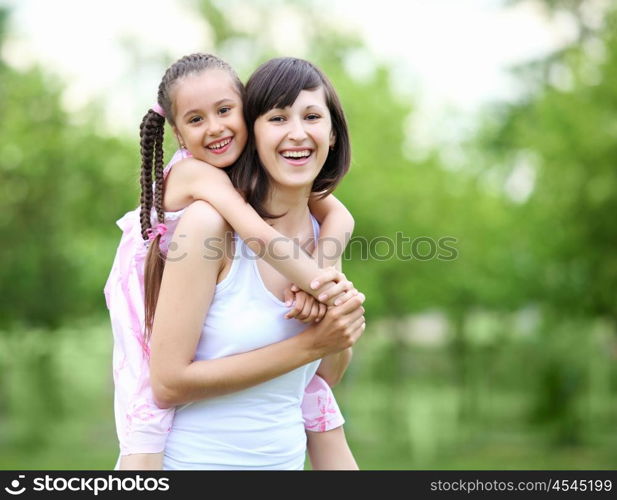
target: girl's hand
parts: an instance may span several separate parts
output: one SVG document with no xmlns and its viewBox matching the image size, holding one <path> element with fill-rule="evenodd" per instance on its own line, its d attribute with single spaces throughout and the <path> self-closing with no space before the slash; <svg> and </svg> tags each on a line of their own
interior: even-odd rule
<svg viewBox="0 0 617 500">
<path fill-rule="evenodd" d="M 343 304 L 352 297 L 357 295 L 358 291 L 353 287 L 353 283 L 347 279 L 345 275 L 332 266 L 323 270 L 321 274 L 314 279 L 311 283 L 311 288 L 319 292 L 318 298 L 319 302 L 326 303 L 332 306 L 337 306 Z"/>
<path fill-rule="evenodd" d="M 285 316 L 286 320 L 294 318 L 304 323 L 308 323 L 319 322 L 324 316 L 327 310 L 327 306 L 318 302 L 315 298 L 303 291 L 299 290 L 297 286 L 292 285 L 290 289 L 285 290 L 286 305 L 292 306 L 292 308 Z"/>
</svg>

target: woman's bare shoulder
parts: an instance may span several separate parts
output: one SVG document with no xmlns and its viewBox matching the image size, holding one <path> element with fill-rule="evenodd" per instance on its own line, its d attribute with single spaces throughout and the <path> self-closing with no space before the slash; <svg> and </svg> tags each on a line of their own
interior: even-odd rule
<svg viewBox="0 0 617 500">
<path fill-rule="evenodd" d="M 186 208 L 180 220 L 178 228 L 191 229 L 195 234 L 202 235 L 211 235 L 222 236 L 226 232 L 232 230 L 227 222 L 211 204 L 202 200 L 195 200 Z"/>
</svg>

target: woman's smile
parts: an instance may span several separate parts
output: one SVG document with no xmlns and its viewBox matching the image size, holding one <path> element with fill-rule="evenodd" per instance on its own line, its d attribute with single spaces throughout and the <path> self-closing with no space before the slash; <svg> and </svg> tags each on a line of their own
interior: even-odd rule
<svg viewBox="0 0 617 500">
<path fill-rule="evenodd" d="M 305 147 L 300 147 L 296 148 L 288 148 L 280 151 L 279 153 L 287 163 L 296 166 L 301 166 L 306 165 L 309 161 L 313 153 L 313 149 Z"/>
</svg>

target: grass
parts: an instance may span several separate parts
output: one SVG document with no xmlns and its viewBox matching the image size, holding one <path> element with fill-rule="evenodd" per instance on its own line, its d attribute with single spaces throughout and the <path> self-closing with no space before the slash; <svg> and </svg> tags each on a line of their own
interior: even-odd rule
<svg viewBox="0 0 617 500">
<path fill-rule="evenodd" d="M 517 389 L 514 384 L 502 384 L 497 380 L 484 387 L 471 415 L 461 420 L 459 413 L 463 393 L 450 374 L 439 373 L 430 362 L 430 370 L 415 373 L 394 382 L 381 379 L 373 367 L 379 365 L 372 355 L 378 351 L 368 338 L 357 354 L 347 379 L 334 391 L 347 419 L 346 433 L 361 469 L 425 470 L 430 469 L 615 469 L 617 465 L 617 432 L 610 424 L 614 409 L 609 401 L 605 406 L 594 406 L 593 421 L 586 424 L 584 438 L 576 445 L 559 445 L 552 439 L 549 427 L 533 424 L 528 417 L 531 393 Z M 4 332 L 0 336 L 0 369 L 3 375 L 0 381 L 0 469 L 13 470 L 65 470 L 112 469 L 117 459 L 117 443 L 113 420 L 113 395 L 111 381 L 111 334 L 106 319 L 69 327 L 55 332 L 34 331 Z M 46 376 L 37 369 L 46 358 L 52 371 Z M 434 351 L 425 357 L 445 357 L 447 353 Z M 59 403 L 48 397 L 50 393 L 56 394 Z M 413 356 L 422 357 L 423 353 L 416 351 Z"/>
</svg>

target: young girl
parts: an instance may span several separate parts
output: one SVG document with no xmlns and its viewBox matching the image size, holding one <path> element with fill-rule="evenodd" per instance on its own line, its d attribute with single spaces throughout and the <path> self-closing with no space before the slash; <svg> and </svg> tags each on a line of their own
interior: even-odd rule
<svg viewBox="0 0 617 500">
<path fill-rule="evenodd" d="M 319 270 L 315 263 L 300 251 L 293 241 L 280 235 L 258 217 L 231 185 L 228 176 L 220 169 L 234 164 L 245 145 L 247 134 L 242 114 L 243 87 L 230 67 L 213 56 L 197 54 L 180 59 L 168 69 L 159 88 L 158 104 L 146 114 L 141 126 L 142 148 L 142 208 L 128 214 L 118 222 L 124 233 L 105 291 L 114 331 L 114 367 L 116 422 L 121 448 L 121 468 L 160 468 L 161 455 L 173 416 L 173 410 L 161 410 L 153 404 L 148 372 L 149 345 L 143 333 L 151 326 L 163 261 L 159 254 L 159 242 L 165 250 L 183 208 L 195 199 L 208 199 L 246 241 L 252 240 L 253 248 L 277 269 L 322 300 L 345 302 L 357 293 L 341 274 L 331 269 L 322 274 L 312 290 L 308 285 Z M 310 458 L 315 468 L 356 467 L 342 434 L 342 418 L 327 384 L 317 377 L 308 385 L 304 404 L 306 429 L 331 432 L 309 433 Z M 322 221 L 322 236 L 319 249 L 334 261 L 338 260 L 354 223 L 344 208 L 331 195 L 311 204 L 311 209 Z M 306 294 L 297 291 L 295 307 L 287 316 L 312 321 L 324 316 L 325 308 Z M 166 115 L 182 147 L 164 171 L 162 167 L 162 144 L 164 120 L 162 115 Z M 333 384 L 339 379 L 349 360 L 350 350 L 326 358 L 319 371 Z M 340 349 L 336 337 L 326 339 L 326 352 L 333 353 Z M 153 203 L 158 222 L 152 229 L 150 215 Z M 142 237 L 150 241 L 150 250 L 146 258 Z M 145 277 L 145 318 L 143 289 L 144 273 Z M 152 177 L 153 162 L 155 181 L 153 194 Z M 291 294 L 287 292 L 286 298 L 291 302 Z"/>
</svg>

